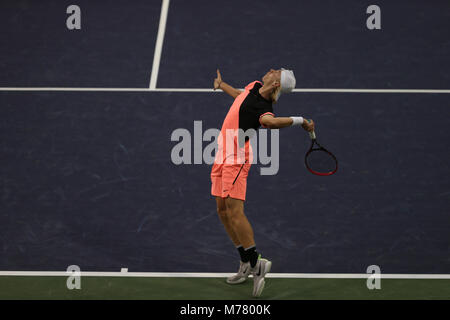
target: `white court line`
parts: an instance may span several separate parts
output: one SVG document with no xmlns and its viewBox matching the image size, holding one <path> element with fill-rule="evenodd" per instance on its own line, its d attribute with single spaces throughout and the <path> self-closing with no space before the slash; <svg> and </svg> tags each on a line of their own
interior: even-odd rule
<svg viewBox="0 0 450 320">
<path fill-rule="evenodd" d="M 168 13 L 169 4 L 170 0 L 163 0 L 162 2 L 160 18 L 158 31 L 156 43 L 155 47 L 153 63 L 150 82 L 149 87 L 151 89 L 155 89 L 157 81 L 159 69 L 162 50 L 167 19 Z"/>
<path fill-rule="evenodd" d="M 73 92 L 78 91 L 91 92 L 151 92 L 156 91 L 146 88 L 94 88 L 72 87 L 0 87 L 0 91 L 58 91 Z"/>
<path fill-rule="evenodd" d="M 294 89 L 293 92 L 325 92 L 334 93 L 332 92 L 341 93 L 446 93 L 450 93 L 450 90 L 446 89 L 344 89 L 320 88 L 316 89 L 312 88 L 308 89 Z"/>
<path fill-rule="evenodd" d="M 80 272 L 80 276 L 93 277 L 128 277 L 175 278 L 224 278 L 234 274 L 235 273 L 175 273 L 147 272 Z M 372 274 L 338 274 L 316 273 L 270 273 L 265 277 L 270 278 L 305 278 L 328 279 L 366 279 Z M 0 276 L 62 276 L 67 277 L 71 275 L 70 273 L 63 271 L 0 271 Z M 450 279 L 450 274 L 381 274 L 380 279 Z"/>
<path fill-rule="evenodd" d="M 223 92 L 219 90 L 214 91 L 213 89 L 205 88 L 153 88 L 155 89 L 147 88 L 104 88 L 100 87 L 96 88 L 72 87 L 0 87 L 0 91 L 58 91 L 73 92 L 77 91 L 86 92 L 195 92 Z M 306 93 L 409 93 L 424 94 L 422 93 L 437 94 L 450 94 L 450 89 L 343 89 L 321 88 L 299 88 L 293 90 L 293 92 Z"/>
</svg>

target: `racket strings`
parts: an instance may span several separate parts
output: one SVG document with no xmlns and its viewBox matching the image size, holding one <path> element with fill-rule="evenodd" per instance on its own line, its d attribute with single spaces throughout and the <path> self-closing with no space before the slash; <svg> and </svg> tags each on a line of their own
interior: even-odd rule
<svg viewBox="0 0 450 320">
<path fill-rule="evenodd" d="M 309 169 L 315 172 L 320 173 L 330 173 L 336 170 L 337 166 L 336 160 L 331 154 L 326 151 L 322 149 L 314 149 L 307 155 L 306 160 L 306 164 Z"/>
</svg>

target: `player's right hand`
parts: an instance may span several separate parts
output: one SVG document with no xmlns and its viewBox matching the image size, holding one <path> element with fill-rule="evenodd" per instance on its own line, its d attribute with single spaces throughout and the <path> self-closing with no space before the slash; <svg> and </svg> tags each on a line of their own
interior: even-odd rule
<svg viewBox="0 0 450 320">
<path fill-rule="evenodd" d="M 310 132 L 314 131 L 314 121 L 311 119 L 304 119 L 302 126 L 306 131 Z"/>
<path fill-rule="evenodd" d="M 218 89 L 219 88 L 222 81 L 221 75 L 219 69 L 217 69 L 217 76 L 214 80 L 214 90 Z"/>
</svg>

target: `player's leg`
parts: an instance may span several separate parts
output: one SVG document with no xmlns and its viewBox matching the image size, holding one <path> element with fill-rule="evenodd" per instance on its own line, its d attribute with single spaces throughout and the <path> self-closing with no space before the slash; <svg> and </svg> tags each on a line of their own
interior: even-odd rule
<svg viewBox="0 0 450 320">
<path fill-rule="evenodd" d="M 253 230 L 247 218 L 244 213 L 244 201 L 239 199 L 229 197 L 225 199 L 228 216 L 230 222 L 234 232 L 240 244 L 246 249 L 250 248 L 255 246 L 254 235 Z"/>
<path fill-rule="evenodd" d="M 254 239 L 253 230 L 247 218 L 244 213 L 244 201 L 239 199 L 229 198 L 225 199 L 228 211 L 231 216 L 232 226 L 240 242 L 244 247 L 245 251 L 244 255 L 246 260 L 250 263 L 251 270 L 250 271 L 253 275 L 254 281 L 253 292 L 253 296 L 258 297 L 261 295 L 265 285 L 265 275 L 270 271 L 272 263 L 269 260 L 260 258 L 260 255 L 257 253 Z"/>
<path fill-rule="evenodd" d="M 254 267 L 258 258 L 255 245 L 253 229 L 244 213 L 244 202 L 246 198 L 247 179 L 251 164 L 249 163 L 245 163 L 240 165 L 223 166 L 222 179 L 223 187 L 227 192 L 225 201 L 232 228 L 244 250 L 242 262 L 250 262 L 252 267 Z"/>
<path fill-rule="evenodd" d="M 240 261 L 240 265 L 237 274 L 231 276 L 227 278 L 227 283 L 232 284 L 238 284 L 246 281 L 251 272 L 251 266 L 249 260 L 248 255 L 238 238 L 234 229 L 232 217 L 233 217 L 232 211 L 228 210 L 226 203 L 226 199 L 222 198 L 220 199 L 224 202 L 220 202 L 225 206 L 225 216 L 226 214 L 225 220 L 227 224 L 230 229 L 230 233 L 232 233 L 236 239 L 237 242 L 233 241 L 235 244 L 240 243 L 236 246 L 239 252 L 241 258 Z M 253 234 L 253 231 L 250 232 Z M 226 198 L 229 199 L 231 198 Z"/>
<path fill-rule="evenodd" d="M 225 228 L 226 231 L 236 248 L 239 248 L 241 245 L 238 238 L 235 233 L 233 229 L 231 224 L 231 220 L 227 212 L 227 208 L 225 203 L 225 199 L 217 196 L 216 195 L 217 211 L 220 219 Z"/>
<path fill-rule="evenodd" d="M 211 173 L 211 195 L 215 196 L 217 208 L 217 212 L 222 223 L 223 224 L 228 235 L 236 247 L 239 247 L 240 245 L 239 241 L 232 228 L 230 219 L 229 219 L 225 202 L 224 198 L 222 197 L 224 184 L 222 173 L 223 165 L 215 163 L 212 168 Z"/>
<path fill-rule="evenodd" d="M 216 197 L 217 211 L 220 219 L 225 228 L 228 235 L 236 247 L 239 253 L 240 257 L 240 264 L 238 272 L 234 275 L 227 278 L 227 283 L 232 284 L 238 284 L 244 282 L 248 277 L 250 273 L 251 269 L 249 262 L 244 263 L 243 260 L 245 260 L 245 252 L 236 235 L 232 227 L 230 218 L 226 207 L 225 200 L 223 197 L 224 192 L 223 190 L 224 184 L 222 180 L 222 176 L 221 167 L 217 166 L 214 166 L 212 172 L 211 178 L 212 184 L 211 194 Z M 227 186 L 231 184 L 226 181 L 225 185 Z"/>
</svg>

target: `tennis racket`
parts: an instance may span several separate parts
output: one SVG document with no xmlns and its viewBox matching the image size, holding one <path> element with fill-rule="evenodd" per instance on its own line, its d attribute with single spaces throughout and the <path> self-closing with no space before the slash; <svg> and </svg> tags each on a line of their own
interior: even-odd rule
<svg viewBox="0 0 450 320">
<path fill-rule="evenodd" d="M 313 131 L 308 133 L 312 141 L 311 146 L 307 152 L 305 156 L 305 164 L 307 169 L 313 174 L 321 176 L 329 176 L 333 174 L 337 171 L 338 167 L 338 162 L 335 156 L 329 151 L 322 146 L 317 142 L 315 132 Z"/>
</svg>

